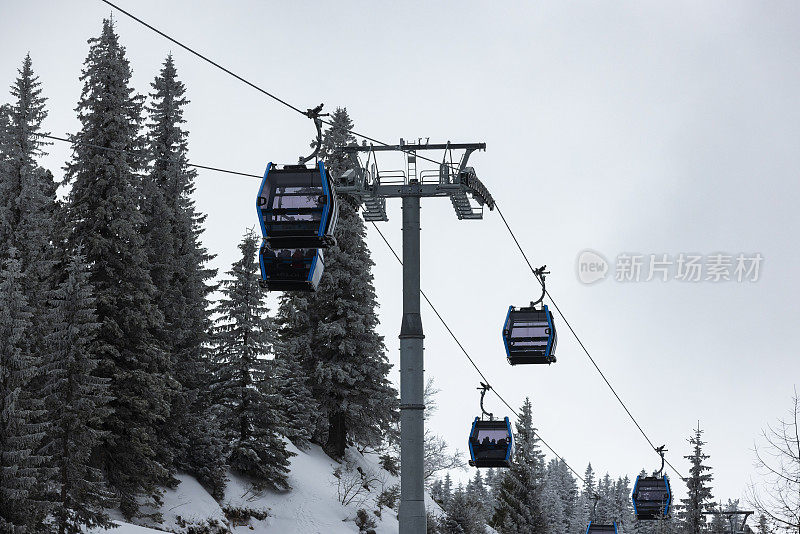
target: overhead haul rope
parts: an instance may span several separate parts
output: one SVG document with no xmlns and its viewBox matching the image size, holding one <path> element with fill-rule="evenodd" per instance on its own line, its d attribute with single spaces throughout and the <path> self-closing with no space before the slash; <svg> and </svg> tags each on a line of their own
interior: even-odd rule
<svg viewBox="0 0 800 534">
<path fill-rule="evenodd" d="M 302 115 L 329 126 L 334 126 L 331 121 L 319 118 L 321 115 L 315 116 L 309 113 L 315 110 L 303 110 L 257 85 L 218 63 L 192 48 L 158 29 L 108 0 L 101 0 L 101 1 L 163 37 L 173 43 L 206 62 L 277 102 Z M 382 146 L 393 146 L 388 143 L 350 129 L 345 130 L 354 136 Z M 415 155 L 419 159 L 438 164 L 442 163 L 427 157 L 421 155 Z M 404 153 L 409 154 L 414 151 L 404 150 L 401 146 L 398 150 Z"/>
<path fill-rule="evenodd" d="M 502 212 L 500 207 L 495 200 L 495 207 L 503 222 L 526 263 L 537 281 L 542 286 L 543 294 L 547 296 L 562 319 L 592 364 L 634 424 L 653 450 L 657 454 L 664 460 L 683 481 L 685 478 L 668 460 L 664 459 L 663 454 L 654 444 L 642 427 L 633 415 L 614 388 L 593 357 L 550 293 L 545 287 L 543 276 L 539 269 L 534 268 L 516 236 Z"/>
<path fill-rule="evenodd" d="M 515 416 L 519 417 L 519 413 L 490 385 L 488 380 L 464 347 L 460 341 L 423 290 L 420 289 L 420 293 L 445 328 L 483 380 L 487 388 L 492 390 L 498 398 Z M 46 134 L 35 134 L 36 136 L 68 143 L 73 145 L 86 146 L 101 150 L 122 154 L 139 156 L 143 153 L 126 150 L 115 149 Z M 538 432 L 534 432 L 535 435 L 550 452 L 561 462 L 580 480 L 585 483 L 585 479 L 566 462 L 541 436 Z M 263 178 L 258 175 L 230 170 L 226 169 L 195 164 L 186 162 L 188 166 L 241 176 L 257 178 Z M 373 225 L 397 261 L 402 265 L 402 261 L 379 227 L 373 221 Z M 158 158 L 157 161 L 172 161 L 165 158 Z"/>
<path fill-rule="evenodd" d="M 158 29 L 108 0 L 101 1 L 158 34 L 173 43 L 247 85 L 298 113 L 333 127 L 333 122 L 309 115 L 310 110 L 304 111 L 244 78 Z M 658 453 L 656 447 L 614 389 L 589 352 L 550 294 L 545 289 L 545 292 L 581 347 L 612 392 L 653 450 Z M 523 257 L 539 283 L 543 285 L 543 281 L 537 275 L 515 235 L 498 205 L 497 210 Z M 383 146 L 392 146 L 387 143 L 348 128 L 347 132 L 355 136 Z M 416 157 L 439 165 L 441 162 L 423 156 L 417 155 Z M 670 462 L 665 461 L 681 479 L 686 479 L 681 474 Z M 407 154 L 413 152 L 399 147 L 398 150 Z"/>
<path fill-rule="evenodd" d="M 34 136 L 65 142 L 77 146 L 83 146 L 116 153 L 121 154 L 127 154 L 137 156 L 147 155 L 145 151 L 133 151 L 110 148 L 95 144 L 46 134 L 33 134 Z M 187 166 L 224 173 L 241 176 L 259 178 L 264 178 L 262 176 L 214 167 L 186 162 Z M 169 162 L 174 162 L 167 158 L 150 158 L 154 161 Z"/>
<path fill-rule="evenodd" d="M 521 415 L 505 400 L 495 388 L 490 385 L 489 381 L 469 354 L 445 320 L 423 290 L 420 288 L 420 293 L 423 297 L 434 313 L 482 379 L 487 389 L 490 389 L 498 398 L 518 419 Z M 561 462 L 582 482 L 586 484 L 585 479 L 574 469 L 542 438 L 538 431 L 534 431 L 534 434 L 551 453 Z M 402 266 L 402 260 L 375 222 L 371 223 L 396 259 Z"/>
</svg>

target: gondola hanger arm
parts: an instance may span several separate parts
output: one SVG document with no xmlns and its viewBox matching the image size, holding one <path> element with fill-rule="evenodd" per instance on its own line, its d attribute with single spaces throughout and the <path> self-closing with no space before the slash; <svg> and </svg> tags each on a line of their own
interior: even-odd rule
<svg viewBox="0 0 800 534">
<path fill-rule="evenodd" d="M 591 517 L 591 521 L 594 521 L 596 517 L 596 511 L 597 505 L 601 497 L 598 493 L 594 492 L 592 496 L 593 500 L 594 500 L 592 513 Z"/>
<path fill-rule="evenodd" d="M 484 399 L 486 392 L 492 389 L 488 383 L 480 382 L 480 387 L 476 388 L 481 390 L 480 405 L 482 416 L 488 416 L 489 421 L 493 420 L 493 414 L 488 412 L 484 408 Z"/>
<path fill-rule="evenodd" d="M 303 165 L 312 159 L 317 158 L 321 149 L 322 139 L 322 121 L 320 117 L 325 117 L 330 115 L 327 113 L 321 113 L 324 104 L 322 103 L 314 108 L 307 109 L 304 115 L 313 120 L 316 128 L 317 135 L 314 147 L 314 151 L 308 157 L 299 157 L 299 163 Z"/>
<path fill-rule="evenodd" d="M 534 273 L 541 285 L 542 291 L 541 295 L 539 299 L 531 303 L 531 308 L 542 302 L 546 294 L 546 287 L 545 283 L 546 275 L 550 274 L 550 271 L 546 271 L 546 265 L 544 265 L 534 270 Z"/>
<path fill-rule="evenodd" d="M 665 445 L 663 445 L 656 448 L 656 452 L 660 455 L 661 459 L 661 466 L 656 475 L 660 477 L 663 476 L 663 472 L 665 465 L 665 457 L 664 453 L 668 451 L 665 447 Z"/>
</svg>

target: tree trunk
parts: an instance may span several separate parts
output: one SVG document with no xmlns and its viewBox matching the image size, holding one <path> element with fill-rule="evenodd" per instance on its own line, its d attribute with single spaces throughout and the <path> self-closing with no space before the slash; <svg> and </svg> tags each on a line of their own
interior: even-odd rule
<svg viewBox="0 0 800 534">
<path fill-rule="evenodd" d="M 328 437 L 325 445 L 325 449 L 333 458 L 343 458 L 346 446 L 346 429 L 345 414 L 342 412 L 336 412 L 329 415 L 328 419 L 329 425 Z"/>
</svg>

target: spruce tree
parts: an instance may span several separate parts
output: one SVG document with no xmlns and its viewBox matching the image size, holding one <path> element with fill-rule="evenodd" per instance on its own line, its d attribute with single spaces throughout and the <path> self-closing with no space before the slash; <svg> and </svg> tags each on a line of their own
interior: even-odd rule
<svg viewBox="0 0 800 534">
<path fill-rule="evenodd" d="M 475 508 L 476 515 L 479 517 L 481 524 L 487 524 L 492 513 L 493 509 L 490 505 L 489 493 L 486 489 L 480 469 L 476 469 L 475 475 L 468 483 L 466 487 L 466 495 Z"/>
<path fill-rule="evenodd" d="M 383 339 L 378 333 L 377 303 L 371 270 L 373 264 L 365 240 L 366 231 L 356 203 L 345 197 L 341 197 L 339 217 L 335 233 L 337 244 L 325 252 L 325 272 L 317 292 L 309 295 L 284 295 L 279 313 L 282 346 L 297 340 L 302 350 L 297 356 L 304 371 L 306 382 L 319 406 L 321 422 L 315 430 L 313 439 L 324 443 L 328 454 L 341 458 L 350 442 L 376 447 L 398 419 L 398 394 L 387 379 L 390 366 L 386 357 Z M 339 108 L 331 116 L 331 127 L 325 132 L 322 155 L 328 171 L 335 179 L 346 169 L 342 153 L 336 148 L 355 142 L 349 131 L 354 127 L 345 109 Z M 288 316 L 302 321 L 291 330 L 283 330 Z"/>
<path fill-rule="evenodd" d="M 452 480 L 449 473 L 446 473 L 443 483 L 442 492 L 443 496 L 443 500 L 442 505 L 446 507 L 452 497 L 453 491 L 453 487 Z"/>
<path fill-rule="evenodd" d="M 545 479 L 545 492 L 552 491 L 557 499 L 557 503 L 552 500 L 552 496 L 547 496 L 543 504 L 545 516 L 561 518 L 561 524 L 555 525 L 548 519 L 548 525 L 552 532 L 565 533 L 572 532 L 573 517 L 577 498 L 577 487 L 575 481 L 563 460 L 552 459 L 548 464 Z"/>
<path fill-rule="evenodd" d="M 545 534 L 568 534 L 564 512 L 563 504 L 554 485 L 548 484 L 546 479 L 543 491 L 542 506 L 544 519 L 546 527 Z"/>
<path fill-rule="evenodd" d="M 335 236 L 338 242 L 326 254 L 326 269 L 328 274 L 321 283 L 321 289 L 314 297 L 315 312 L 319 319 L 316 341 L 323 349 L 321 356 L 324 363 L 312 378 L 324 401 L 323 408 L 328 420 L 327 449 L 340 457 L 349 439 L 364 445 L 377 446 L 399 416 L 397 409 L 399 402 L 397 392 L 388 380 L 389 366 L 382 337 L 378 333 L 377 301 L 371 270 L 373 263 L 366 242 L 366 230 L 355 203 L 343 196 Z M 335 148 L 352 143 L 352 123 L 345 108 L 338 108 L 331 116 L 331 127 L 326 131 L 323 148 L 327 167 L 332 176 L 337 177 L 345 170 L 342 153 Z"/>
<path fill-rule="evenodd" d="M 430 510 L 427 510 L 426 513 L 427 518 L 426 523 L 426 534 L 442 534 L 442 519 Z"/>
<path fill-rule="evenodd" d="M 443 483 L 441 479 L 436 479 L 430 484 L 429 493 L 434 501 L 442 507 L 444 500 L 444 494 Z"/>
<path fill-rule="evenodd" d="M 485 523 L 480 511 L 476 500 L 467 493 L 460 484 L 454 492 L 446 508 L 447 518 L 443 524 L 443 531 L 447 533 L 452 532 L 462 532 L 465 534 L 483 534 L 485 531 Z"/>
<path fill-rule="evenodd" d="M 43 515 L 42 504 L 35 500 L 36 485 L 41 466 L 45 459 L 35 452 L 44 430 L 41 424 L 35 423 L 41 415 L 31 408 L 32 403 L 26 388 L 36 373 L 36 363 L 29 350 L 28 337 L 31 333 L 31 311 L 23 293 L 21 263 L 16 257 L 16 250 L 12 247 L 0 273 L 0 532 L 18 532 L 34 525 Z"/>
<path fill-rule="evenodd" d="M 563 459 L 558 460 L 552 459 L 548 465 L 546 475 L 546 485 L 552 486 L 555 490 L 561 502 L 566 529 L 566 533 L 575 531 L 576 522 L 578 493 L 576 481 L 567 465 Z"/>
<path fill-rule="evenodd" d="M 603 477 L 598 480 L 596 491 L 600 498 L 598 501 L 595 513 L 595 520 L 600 521 L 612 520 L 614 519 L 612 507 L 613 507 L 613 501 L 612 484 L 610 475 L 607 472 Z"/>
<path fill-rule="evenodd" d="M 691 534 L 702 532 L 706 523 L 706 517 L 701 513 L 706 505 L 711 502 L 713 498 L 710 483 L 713 478 L 710 472 L 711 468 L 704 462 L 710 457 L 703 452 L 703 446 L 707 444 L 702 439 L 702 432 L 699 425 L 688 441 L 693 447 L 692 453 L 683 457 L 690 461 L 691 465 L 686 483 L 687 487 L 687 497 L 681 500 L 682 506 L 678 514 L 683 523 L 684 533 Z"/>
<path fill-rule="evenodd" d="M 55 250 L 53 246 L 54 220 L 57 213 L 56 188 L 51 173 L 38 165 L 37 160 L 44 155 L 45 142 L 40 136 L 43 122 L 47 115 L 41 84 L 33 70 L 31 57 L 27 54 L 11 88 L 12 103 L 3 109 L 0 127 L 0 263 L 9 258 L 10 251 L 14 249 L 21 271 L 20 285 L 31 312 L 31 327 L 27 336 L 25 349 L 32 359 L 34 367 L 40 368 L 39 356 L 44 348 L 44 337 L 49 327 L 45 318 L 48 294 L 54 284 L 53 269 L 55 261 Z M 27 422 L 32 425 L 45 426 L 41 389 L 42 376 L 35 376 L 26 384 L 24 394 L 28 401 L 28 407 L 36 416 Z M 35 477 L 37 481 L 36 498 L 43 506 L 45 498 L 42 494 L 51 473 L 45 462 L 39 462 Z M 39 509 L 43 514 L 45 507 L 40 505 Z"/>
<path fill-rule="evenodd" d="M 313 348 L 314 327 L 311 322 L 310 300 L 307 294 L 297 293 L 286 293 L 281 297 L 275 325 L 278 329 L 275 364 L 276 385 L 281 409 L 287 422 L 286 429 L 287 437 L 299 447 L 304 447 L 321 433 L 320 425 L 321 421 L 319 403 L 313 394 L 309 374 L 313 365 L 315 352 Z"/>
<path fill-rule="evenodd" d="M 495 511 L 491 525 L 502 534 L 518 534 L 530 532 L 544 532 L 546 527 L 542 507 L 542 496 L 544 481 L 544 457 L 539 447 L 536 431 L 533 425 L 531 400 L 527 397 L 521 408 L 516 425 L 514 456 L 511 467 L 505 472 L 497 497 Z"/>
<path fill-rule="evenodd" d="M 592 518 L 592 513 L 594 510 L 594 505 L 596 492 L 595 473 L 590 461 L 583 475 L 583 483 L 578 501 L 574 524 L 580 529 L 585 530 L 586 526 Z"/>
<path fill-rule="evenodd" d="M 106 488 L 100 470 L 91 465 L 91 451 L 102 443 L 103 433 L 101 427 L 103 419 L 109 415 L 108 379 L 92 376 L 98 364 L 93 350 L 98 328 L 94 311 L 95 303 L 88 280 L 87 267 L 80 256 L 74 256 L 68 265 L 65 280 L 53 294 L 46 320 L 50 326 L 46 341 L 47 350 L 43 368 L 46 378 L 43 390 L 48 416 L 49 430 L 42 444 L 42 449 L 51 459 L 50 465 L 56 473 L 50 483 L 54 529 L 61 534 L 80 534 L 87 527 L 111 525 L 105 510 L 113 505 L 111 492 Z"/>
<path fill-rule="evenodd" d="M 147 123 L 147 151 L 152 164 L 141 185 L 142 194 L 143 234 L 152 280 L 156 290 L 155 302 L 164 317 L 164 327 L 159 333 L 159 340 L 169 353 L 171 374 L 177 382 L 171 402 L 171 418 L 165 430 L 176 467 L 194 475 L 217 496 L 221 497 L 224 484 L 224 441 L 216 419 L 211 416 L 208 388 L 211 378 L 210 362 L 205 350 L 211 325 L 209 299 L 213 286 L 208 283 L 217 273 L 205 265 L 212 258 L 199 241 L 205 216 L 198 213 L 192 200 L 196 171 L 188 166 L 188 133 L 184 127 L 184 108 L 189 103 L 184 84 L 179 80 L 173 58 L 169 54 L 153 83 Z"/>
<path fill-rule="evenodd" d="M 233 470 L 250 478 L 257 488 L 288 489 L 287 475 L 291 453 L 287 451 L 281 434 L 285 426 L 273 384 L 269 383 L 270 362 L 267 358 L 274 341 L 274 328 L 265 303 L 265 292 L 259 284 L 260 275 L 257 257 L 258 239 L 254 233 L 247 232 L 239 245 L 241 257 L 232 267 L 222 285 L 222 298 L 217 304 L 215 312 L 219 315 L 214 330 L 216 368 L 215 399 L 219 405 L 219 417 L 230 448 L 228 463 Z"/>
<path fill-rule="evenodd" d="M 5 138 L 0 145 L 0 154 L 4 163 L 0 173 L 0 258 L 6 259 L 11 246 L 16 249 L 22 270 L 26 275 L 26 296 L 30 296 L 31 289 L 39 288 L 49 277 L 50 241 L 56 204 L 55 197 L 56 186 L 50 173 L 38 165 L 37 159 L 44 154 L 43 147 L 47 144 L 42 138 L 42 124 L 47 115 L 39 77 L 34 74 L 30 55 L 26 55 L 11 90 L 13 103 L 5 108 L 5 125 L 2 129 Z"/>
<path fill-rule="evenodd" d="M 456 518 L 448 514 L 440 521 L 440 525 L 438 531 L 443 534 L 465 534 L 464 530 L 458 522 Z"/>
<path fill-rule="evenodd" d="M 90 48 L 81 77 L 84 85 L 77 109 L 82 126 L 74 137 L 73 156 L 66 168 L 66 180 L 73 184 L 69 194 L 69 216 L 73 231 L 68 240 L 73 250 L 81 246 L 89 267 L 89 279 L 95 294 L 99 327 L 95 355 L 98 359 L 97 376 L 110 379 L 111 413 L 104 421 L 105 440 L 96 450 L 109 482 L 120 498 L 120 508 L 126 519 L 139 515 L 141 504 L 160 504 L 161 485 L 170 484 L 172 470 L 160 432 L 169 415 L 169 403 L 173 388 L 169 375 L 169 359 L 156 334 L 163 326 L 163 316 L 154 302 L 155 297 L 142 230 L 143 220 L 139 209 L 141 172 L 145 164 L 140 133 L 142 100 L 130 87 L 131 69 L 111 20 L 105 19 L 100 37 L 89 39 Z"/>
<path fill-rule="evenodd" d="M 632 489 L 630 485 L 630 479 L 627 475 L 624 477 L 620 477 L 614 482 L 612 490 L 613 499 L 611 509 L 611 516 L 624 524 L 632 524 L 633 520 L 633 508 L 631 498 Z"/>
<path fill-rule="evenodd" d="M 501 476 L 500 477 L 499 470 L 492 468 L 488 468 L 484 477 L 484 482 L 487 490 L 488 500 L 488 507 L 490 518 L 492 514 L 493 516 L 496 500 L 496 495 Z"/>
<path fill-rule="evenodd" d="M 719 514 L 711 516 L 711 521 L 707 530 L 708 534 L 729 534 L 730 526 L 727 517 Z M 711 507 L 714 511 L 720 512 L 724 510 L 721 502 L 719 503 L 713 503 Z"/>
</svg>

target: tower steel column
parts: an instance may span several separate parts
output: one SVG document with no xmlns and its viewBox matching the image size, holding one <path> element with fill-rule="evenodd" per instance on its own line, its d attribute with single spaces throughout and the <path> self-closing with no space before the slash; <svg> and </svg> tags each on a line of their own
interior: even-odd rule
<svg viewBox="0 0 800 534">
<path fill-rule="evenodd" d="M 402 198 L 403 262 L 403 313 L 400 336 L 400 355 L 401 491 L 399 511 L 399 534 L 425 534 L 427 530 L 424 497 L 424 419 L 423 332 L 420 310 L 420 202 L 422 197 L 449 197 L 459 220 L 481 219 L 484 205 L 494 210 L 494 202 L 489 192 L 479 179 L 473 168 L 467 166 L 470 154 L 476 150 L 485 150 L 485 143 L 407 144 L 401 139 L 400 145 L 350 145 L 338 148 L 348 157 L 349 167 L 340 177 L 340 184 L 336 186 L 337 193 L 351 195 L 363 204 L 365 221 L 387 221 L 386 198 Z M 407 171 L 400 182 L 395 171 L 382 177 L 378 170 L 374 152 L 401 151 L 407 155 Z M 416 151 L 443 150 L 444 154 L 436 172 L 417 171 Z M 454 164 L 452 157 L 453 151 L 464 150 L 459 162 Z M 363 163 L 356 157 L 360 153 L 368 153 L 367 162 Z"/>
<path fill-rule="evenodd" d="M 399 534 L 426 534 L 426 514 L 424 500 L 424 412 L 423 341 L 424 337 L 420 312 L 420 191 L 410 183 L 410 191 L 402 197 L 403 265 L 403 313 L 400 336 L 400 352 L 401 452 L 401 498 L 399 510 Z"/>
</svg>

